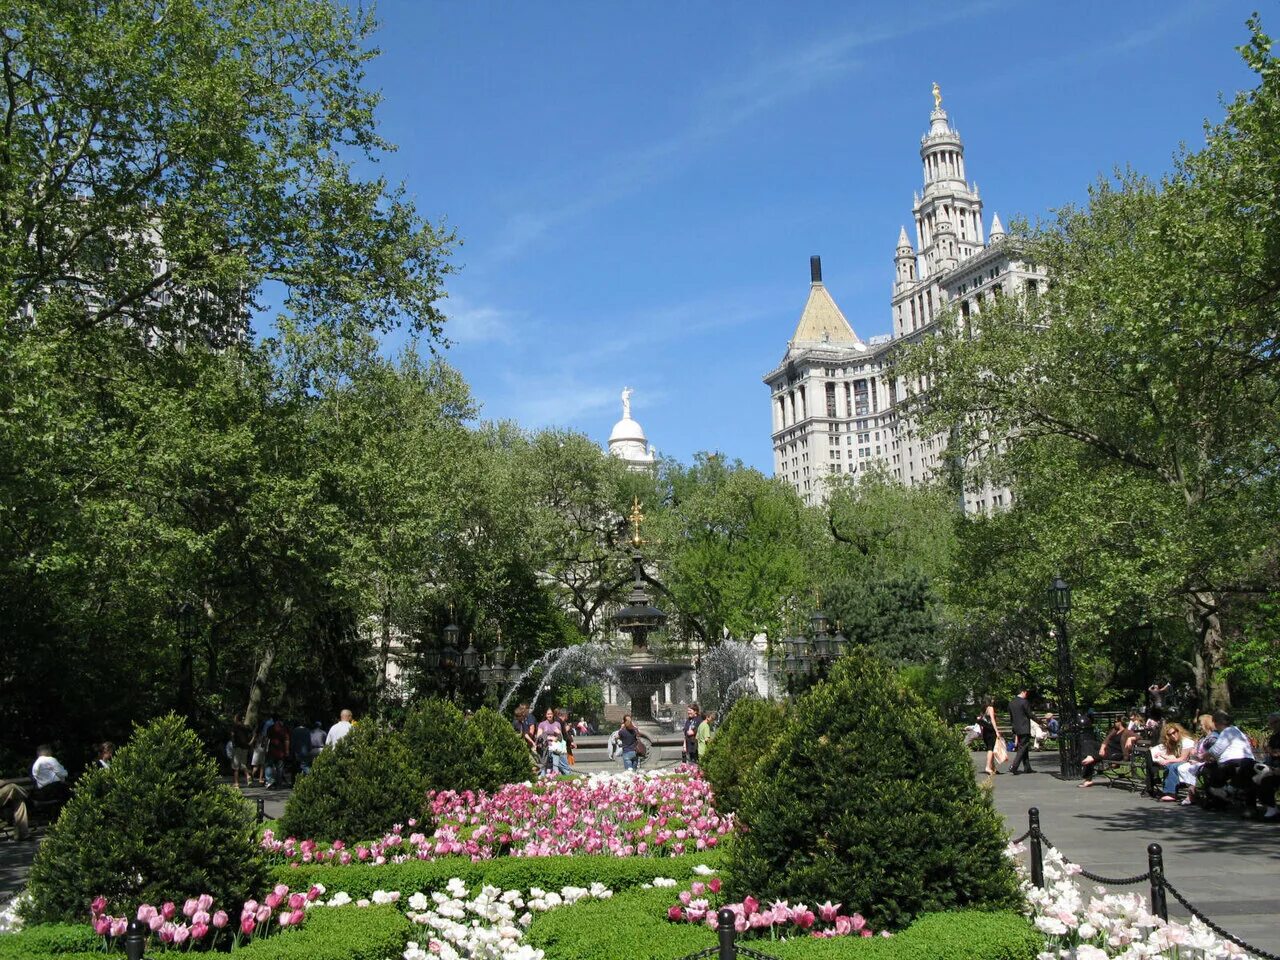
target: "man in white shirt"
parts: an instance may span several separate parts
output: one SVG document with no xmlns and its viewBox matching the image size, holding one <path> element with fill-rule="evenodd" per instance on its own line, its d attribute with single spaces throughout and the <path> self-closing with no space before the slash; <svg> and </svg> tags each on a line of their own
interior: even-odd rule
<svg viewBox="0 0 1280 960">
<path fill-rule="evenodd" d="M 1213 718 L 1217 736 L 1210 749 L 1205 771 L 1210 793 L 1221 799 L 1227 799 L 1229 786 L 1244 796 L 1248 807 L 1253 807 L 1254 786 L 1252 779 L 1254 756 L 1250 740 L 1246 734 L 1233 724 L 1232 717 L 1224 711 L 1214 711 Z"/>
<path fill-rule="evenodd" d="M 37 750 L 37 757 L 31 769 L 31 775 L 36 785 L 34 798 L 43 800 L 64 798 L 70 793 L 66 782 L 68 774 L 66 770 L 53 756 L 52 746 L 40 745 Z"/>
<path fill-rule="evenodd" d="M 332 726 L 328 732 L 325 742 L 326 747 L 334 746 L 337 743 L 351 731 L 353 724 L 353 713 L 348 709 L 343 709 L 340 714 L 340 720 Z"/>
</svg>

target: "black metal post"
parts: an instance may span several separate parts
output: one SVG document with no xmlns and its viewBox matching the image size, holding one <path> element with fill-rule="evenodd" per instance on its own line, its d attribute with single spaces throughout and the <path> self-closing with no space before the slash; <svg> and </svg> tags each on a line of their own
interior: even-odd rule
<svg viewBox="0 0 1280 960">
<path fill-rule="evenodd" d="M 259 796 L 256 800 L 256 816 L 258 824 L 262 824 L 266 820 L 265 807 L 265 798 Z"/>
<path fill-rule="evenodd" d="M 145 953 L 147 936 L 150 931 L 148 925 L 135 917 L 129 922 L 124 942 L 125 953 L 127 960 L 142 960 Z"/>
<path fill-rule="evenodd" d="M 719 943 L 719 960 L 736 960 L 736 947 L 735 942 L 736 932 L 735 927 L 736 915 L 732 909 L 725 907 L 719 910 L 717 916 L 718 923 L 717 927 Z"/>
<path fill-rule="evenodd" d="M 1044 888 L 1043 856 L 1039 814 L 1038 808 L 1033 807 L 1029 809 L 1029 829 L 1031 845 L 1031 871 L 1032 881 L 1037 887 Z"/>
<path fill-rule="evenodd" d="M 1080 779 L 1081 769 L 1079 711 L 1076 698 L 1073 660 L 1068 639 L 1066 617 L 1062 614 L 1058 619 L 1056 632 L 1057 652 L 1058 693 L 1060 716 L 1059 746 L 1060 760 L 1060 773 L 1063 779 Z"/>
<path fill-rule="evenodd" d="M 1153 912 L 1163 920 L 1168 920 L 1168 912 L 1166 894 L 1164 887 L 1162 849 L 1160 843 L 1152 843 L 1147 847 L 1150 878 L 1151 906 Z"/>
</svg>

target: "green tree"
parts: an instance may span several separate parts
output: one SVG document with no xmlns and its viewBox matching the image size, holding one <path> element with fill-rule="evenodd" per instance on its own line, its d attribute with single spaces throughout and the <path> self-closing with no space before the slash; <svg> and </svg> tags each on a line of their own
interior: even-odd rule
<svg viewBox="0 0 1280 960">
<path fill-rule="evenodd" d="M 1009 291 L 964 324 L 954 315 L 907 359 L 901 370 L 911 384 L 926 376 L 933 387 L 916 398 L 925 431 L 951 431 L 963 456 L 1012 479 L 1027 533 L 1010 568 L 1038 572 L 1023 582 L 1025 602 L 1058 570 L 1075 582 L 1086 629 L 1098 630 L 1111 614 L 1130 605 L 1184 618 L 1193 639 L 1192 665 L 1201 695 L 1215 706 L 1228 706 L 1228 642 L 1221 615 L 1229 598 L 1268 589 L 1265 562 L 1280 513 L 1276 487 L 1280 424 L 1275 335 L 1280 294 L 1280 138 L 1280 74 L 1269 38 L 1256 20 L 1242 54 L 1259 76 L 1259 86 L 1234 98 L 1222 123 L 1208 127 L 1205 149 L 1178 156 L 1174 170 L 1157 185 L 1131 173 L 1094 185 L 1085 208 L 1065 208 L 1052 223 L 1028 232 L 1021 255 L 1050 272 L 1047 291 Z"/>
</svg>

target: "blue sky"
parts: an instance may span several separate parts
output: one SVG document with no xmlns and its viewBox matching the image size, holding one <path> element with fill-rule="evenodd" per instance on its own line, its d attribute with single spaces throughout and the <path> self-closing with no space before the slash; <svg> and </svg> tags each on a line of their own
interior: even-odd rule
<svg viewBox="0 0 1280 960">
<path fill-rule="evenodd" d="M 893 247 L 922 180 L 917 147 L 928 122 L 934 80 L 966 147 L 967 171 L 985 199 L 985 217 L 1039 216 L 1082 197 L 1090 181 L 1122 164 L 1158 176 L 1180 143 L 1203 143 L 1203 120 L 1222 116 L 1218 97 L 1254 85 L 1233 47 L 1245 41 L 1250 2 L 1023 3 L 534 3 L 383 0 L 378 7 L 382 56 L 370 66 L 369 82 L 384 92 L 380 130 L 401 149 L 382 163 L 382 173 L 405 184 L 425 216 L 447 220 L 464 239 L 449 288 L 449 360 L 465 374 L 487 418 L 578 429 L 603 442 L 618 414 L 621 387 L 634 387 L 633 411 L 660 452 L 687 461 L 698 450 L 717 450 L 771 473 L 769 394 L 760 377 L 779 360 L 808 294 L 808 256 L 821 253 L 828 287 L 860 336 L 888 333 Z"/>
</svg>

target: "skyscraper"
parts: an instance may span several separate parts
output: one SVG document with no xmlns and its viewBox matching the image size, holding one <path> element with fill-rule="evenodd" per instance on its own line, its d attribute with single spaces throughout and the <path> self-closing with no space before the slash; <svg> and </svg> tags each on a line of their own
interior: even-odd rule
<svg viewBox="0 0 1280 960">
<path fill-rule="evenodd" d="M 925 482 L 946 463 L 946 437 L 920 435 L 904 411 L 908 385 L 891 370 L 894 350 L 927 335 L 941 319 L 945 305 L 956 304 L 958 322 L 967 324 L 987 300 L 1024 291 L 1044 282 L 1043 271 L 1021 259 L 1018 244 L 1007 238 L 997 214 L 984 237 L 983 205 L 976 185 L 966 179 L 963 142 L 942 107 L 940 89 L 934 84 L 929 128 L 920 141 L 924 191 L 914 196 L 915 246 L 902 226 L 894 254 L 894 279 L 891 300 L 893 334 L 860 339 L 823 284 L 820 257 L 810 258 L 810 293 L 782 361 L 763 378 L 771 392 L 774 474 L 787 480 L 809 504 L 825 501 L 831 476 L 856 476 L 876 467 L 909 486 Z M 1009 491 L 1001 487 L 966 487 L 963 494 L 966 511 L 985 512 L 1008 504 Z M 912 384 L 913 389 L 927 389 L 929 384 Z"/>
</svg>

